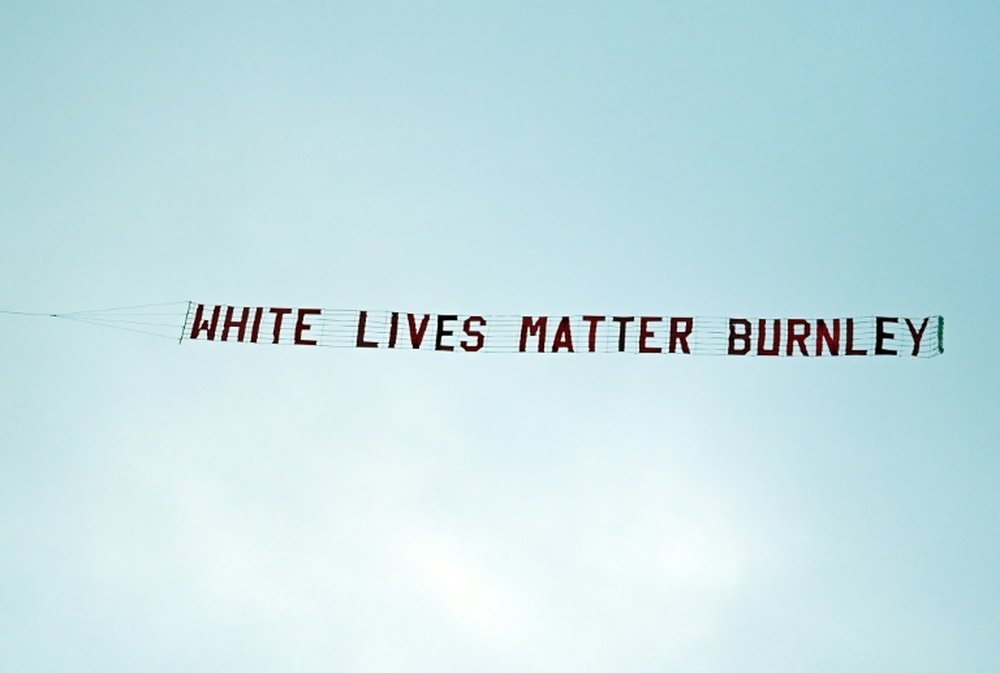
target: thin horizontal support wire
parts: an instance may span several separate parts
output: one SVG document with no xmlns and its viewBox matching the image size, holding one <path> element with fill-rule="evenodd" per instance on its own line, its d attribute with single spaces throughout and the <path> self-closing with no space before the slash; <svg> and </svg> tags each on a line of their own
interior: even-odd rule
<svg viewBox="0 0 1000 673">
<path fill-rule="evenodd" d="M 181 301 L 166 302 L 127 306 L 105 308 L 59 313 L 58 316 L 72 316 L 99 313 L 105 313 L 158 307 L 188 305 L 188 300 Z"/>
<path fill-rule="evenodd" d="M 64 315 L 57 317 L 67 320 L 84 323 L 106 328 L 136 333 L 173 340 L 176 340 L 176 330 L 173 335 L 169 335 L 112 324 L 93 320 L 88 318 L 69 316 Z"/>
<path fill-rule="evenodd" d="M 31 317 L 57 317 L 59 314 L 36 312 L 32 312 L 9 310 L 0 310 L 0 314 L 7 315 Z"/>
<path fill-rule="evenodd" d="M 181 327 L 180 322 L 170 323 L 139 321 L 124 319 L 109 318 L 86 316 L 58 316 L 58 317 L 71 320 L 78 320 L 85 319 L 92 322 L 98 322 L 108 324 L 125 324 L 145 326 L 154 326 L 174 329 L 175 330 Z"/>
</svg>

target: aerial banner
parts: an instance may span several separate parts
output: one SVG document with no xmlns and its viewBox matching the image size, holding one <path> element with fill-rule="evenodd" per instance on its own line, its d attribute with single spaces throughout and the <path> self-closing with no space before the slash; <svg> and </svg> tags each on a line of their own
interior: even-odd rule
<svg viewBox="0 0 1000 673">
<path fill-rule="evenodd" d="M 191 302 L 185 316 L 181 340 L 351 348 L 367 350 L 415 350 L 464 353 L 626 353 L 658 355 L 701 355 L 814 357 L 887 356 L 932 357 L 943 352 L 943 318 L 937 315 L 914 317 L 892 315 L 816 318 L 788 317 L 719 317 L 611 314 L 497 315 L 290 307 L 237 306 Z"/>
</svg>

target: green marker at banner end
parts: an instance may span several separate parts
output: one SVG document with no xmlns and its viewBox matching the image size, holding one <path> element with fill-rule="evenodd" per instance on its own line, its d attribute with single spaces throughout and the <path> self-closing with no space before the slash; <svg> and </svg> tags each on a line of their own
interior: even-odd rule
<svg viewBox="0 0 1000 673">
<path fill-rule="evenodd" d="M 938 316 L 937 332 L 937 336 L 938 350 L 939 354 L 944 352 L 943 342 L 943 338 L 944 320 L 943 316 Z"/>
</svg>

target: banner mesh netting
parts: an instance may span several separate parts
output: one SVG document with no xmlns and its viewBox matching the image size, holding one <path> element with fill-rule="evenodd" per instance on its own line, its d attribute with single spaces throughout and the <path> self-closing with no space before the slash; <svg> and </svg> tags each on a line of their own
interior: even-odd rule
<svg viewBox="0 0 1000 673">
<path fill-rule="evenodd" d="M 181 339 L 199 341 L 277 344 L 368 349 L 424 350 L 444 352 L 487 353 L 620 353 L 686 355 L 773 356 L 785 357 L 896 356 L 933 357 L 943 352 L 943 318 L 937 315 L 914 317 L 890 315 L 822 318 L 724 317 L 607 314 L 537 315 L 456 314 L 369 310 L 190 304 L 185 316 Z"/>
</svg>

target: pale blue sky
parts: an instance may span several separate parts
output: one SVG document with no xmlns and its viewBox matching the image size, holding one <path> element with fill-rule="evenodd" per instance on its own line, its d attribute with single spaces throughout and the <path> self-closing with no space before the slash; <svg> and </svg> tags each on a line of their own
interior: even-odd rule
<svg viewBox="0 0 1000 673">
<path fill-rule="evenodd" d="M 71 323 L 0 316 L 3 440 L 0 466 L 0 648 L 9 671 L 819 671 L 993 671 L 1000 665 L 1000 469 L 995 310 L 1000 172 L 1000 9 L 992 3 L 728 4 L 632 3 L 268 4 L 7 3 L 0 11 L 0 309 L 60 311 L 173 300 L 486 313 L 601 312 L 716 315 L 945 315 L 946 354 L 936 359 L 786 360 L 703 358 L 463 356 L 183 344 Z"/>
</svg>

